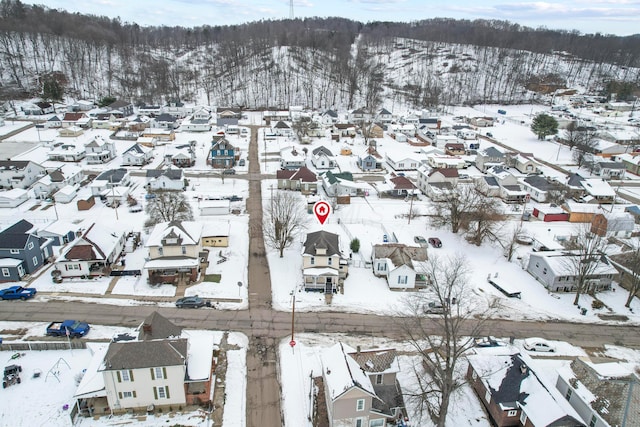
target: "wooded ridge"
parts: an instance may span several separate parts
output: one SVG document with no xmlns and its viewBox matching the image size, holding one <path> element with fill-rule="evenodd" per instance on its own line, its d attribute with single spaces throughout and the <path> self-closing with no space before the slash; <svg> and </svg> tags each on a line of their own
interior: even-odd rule
<svg viewBox="0 0 640 427">
<path fill-rule="evenodd" d="M 433 19 L 408 23 L 374 22 L 365 24 L 341 18 L 319 18 L 262 21 L 233 26 L 171 27 L 146 27 L 98 16 L 75 14 L 39 6 L 24 5 L 18 0 L 1 0 L 0 6 L 0 97 L 4 100 L 41 94 L 43 84 L 53 79 L 63 87 L 66 94 L 76 98 L 99 99 L 106 96 L 130 99 L 138 103 L 157 104 L 170 97 L 186 100 L 200 99 L 212 104 L 253 108 L 301 105 L 310 108 L 377 108 L 384 100 L 415 107 L 482 102 L 518 103 L 531 101 L 539 93 L 550 93 L 558 89 L 579 87 L 598 92 L 619 92 L 619 84 L 625 83 L 630 94 L 639 84 L 640 38 L 530 28 L 504 21 Z"/>
</svg>

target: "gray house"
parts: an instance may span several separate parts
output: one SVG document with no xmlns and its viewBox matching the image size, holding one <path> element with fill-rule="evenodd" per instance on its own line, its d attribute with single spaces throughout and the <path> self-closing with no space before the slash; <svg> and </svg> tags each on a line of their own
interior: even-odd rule
<svg viewBox="0 0 640 427">
<path fill-rule="evenodd" d="M 576 285 L 576 272 L 572 265 L 575 261 L 573 258 L 581 256 L 580 255 L 565 251 L 544 251 L 533 253 L 530 256 L 527 271 L 548 289 L 554 292 L 575 292 L 577 288 Z M 611 282 L 618 279 L 618 271 L 604 259 L 596 261 L 597 265 L 586 279 L 587 291 L 598 291 L 611 289 Z"/>
<path fill-rule="evenodd" d="M 399 366 L 396 360 L 394 350 L 386 350 L 366 352 L 355 350 L 339 342 L 321 354 L 322 368 L 322 380 L 324 387 L 329 427 L 349 426 L 370 427 L 382 427 L 395 423 L 394 419 L 404 418 L 404 406 L 400 389 L 394 376 L 399 370 Z"/>
<path fill-rule="evenodd" d="M 493 147 L 489 147 L 485 149 L 478 152 L 476 156 L 476 166 L 480 171 L 486 172 L 490 167 L 498 165 L 504 165 L 506 158 L 505 154 L 499 150 Z"/>
<path fill-rule="evenodd" d="M 381 161 L 381 156 L 377 152 L 374 147 L 369 147 L 366 152 L 359 156 L 357 160 L 357 165 L 361 170 L 366 171 L 371 171 L 378 170 L 382 169 Z"/>
<path fill-rule="evenodd" d="M 21 220 L 10 227 L 0 232 L 0 281 L 20 281 L 26 274 L 30 274 L 36 271 L 44 264 L 46 259 L 52 255 L 52 241 L 44 238 L 40 238 L 33 234 L 33 225 L 25 220 Z"/>
</svg>

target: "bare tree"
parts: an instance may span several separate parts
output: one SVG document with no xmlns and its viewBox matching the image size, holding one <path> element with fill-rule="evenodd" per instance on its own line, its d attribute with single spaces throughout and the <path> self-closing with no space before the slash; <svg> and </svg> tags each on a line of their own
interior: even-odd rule
<svg viewBox="0 0 640 427">
<path fill-rule="evenodd" d="M 522 223 L 520 220 L 515 227 L 509 235 L 505 243 L 503 243 L 504 253 L 508 261 L 511 261 L 517 247 L 520 238 L 522 234 Z"/>
<path fill-rule="evenodd" d="M 311 118 L 307 116 L 302 116 L 297 119 L 293 121 L 292 126 L 293 131 L 295 132 L 299 140 L 302 141 L 303 138 L 308 136 L 313 124 Z"/>
<path fill-rule="evenodd" d="M 434 202 L 435 213 L 431 218 L 431 223 L 436 227 L 450 227 L 453 233 L 463 230 L 467 231 L 467 240 L 479 246 L 485 240 L 499 240 L 498 230 L 505 217 L 502 211 L 500 201 L 483 193 L 478 185 L 458 185 L 444 194 L 440 199 Z"/>
<path fill-rule="evenodd" d="M 598 144 L 596 131 L 590 128 L 582 127 L 578 131 L 578 136 L 573 153 L 573 160 L 581 167 L 587 164 L 592 157 L 592 155 L 595 151 Z"/>
<path fill-rule="evenodd" d="M 587 225 L 580 228 L 577 234 L 571 239 L 567 245 L 567 249 L 572 250 L 564 258 L 564 265 L 570 275 L 574 277 L 574 285 L 576 288 L 576 294 L 573 304 L 579 306 L 579 300 L 581 295 L 591 290 L 590 278 L 598 269 L 603 259 L 605 250 L 608 245 L 606 238 L 591 232 Z"/>
<path fill-rule="evenodd" d="M 276 191 L 273 196 L 265 208 L 265 216 L 263 226 L 265 239 L 268 245 L 279 251 L 279 255 L 282 259 L 284 250 L 291 245 L 300 232 L 305 228 L 308 217 L 307 218 L 306 208 L 296 193 L 287 191 Z"/>
<path fill-rule="evenodd" d="M 414 367 L 416 381 L 414 389 L 405 394 L 408 401 L 412 401 L 419 409 L 420 417 L 427 415 L 437 427 L 445 427 L 452 394 L 465 383 L 464 374 L 459 362 L 466 352 L 475 345 L 474 337 L 482 336 L 489 313 L 496 309 L 496 299 L 491 300 L 486 308 L 477 313 L 470 304 L 467 282 L 470 273 L 467 260 L 461 256 L 449 258 L 432 257 L 422 265 L 424 272 L 431 280 L 427 292 L 414 295 L 408 299 L 407 304 L 410 315 L 402 320 L 400 326 L 408 342 L 421 357 L 421 364 Z M 425 307 L 428 312 L 430 307 L 441 307 L 439 314 L 425 317 Z"/>
<path fill-rule="evenodd" d="M 183 221 L 193 221 L 193 215 L 192 209 L 183 192 L 162 190 L 149 191 L 152 196 L 149 201 L 145 210 L 148 216 L 144 226 L 152 226 L 162 222 Z"/>
<path fill-rule="evenodd" d="M 493 241 L 500 241 L 500 231 L 502 224 L 506 217 L 502 210 L 500 201 L 496 198 L 478 192 L 474 198 L 475 203 L 467 216 L 465 227 L 467 231 L 466 239 L 477 246 L 479 246 L 486 240 Z"/>
</svg>

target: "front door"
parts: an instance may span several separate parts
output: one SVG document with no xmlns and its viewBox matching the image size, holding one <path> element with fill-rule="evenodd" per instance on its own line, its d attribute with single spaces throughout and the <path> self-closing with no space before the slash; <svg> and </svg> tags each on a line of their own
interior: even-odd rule
<svg viewBox="0 0 640 427">
<path fill-rule="evenodd" d="M 331 294 L 333 291 L 332 277 L 327 277 L 326 279 L 325 288 L 325 293 L 327 294 Z"/>
</svg>

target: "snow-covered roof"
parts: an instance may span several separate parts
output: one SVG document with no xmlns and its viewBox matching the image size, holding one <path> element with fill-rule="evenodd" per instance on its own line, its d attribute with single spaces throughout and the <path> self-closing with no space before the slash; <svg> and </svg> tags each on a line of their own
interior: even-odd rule
<svg viewBox="0 0 640 427">
<path fill-rule="evenodd" d="M 167 235 L 171 234 L 182 239 L 182 245 L 194 245 L 199 243 L 202 233 L 203 227 L 202 223 L 193 221 L 175 221 L 173 222 L 165 222 L 157 224 L 152 231 L 146 243 L 146 247 L 157 246 L 162 246 L 162 241 Z"/>
<path fill-rule="evenodd" d="M 567 276 L 575 276 L 575 267 L 573 267 L 571 258 L 581 256 L 565 251 L 542 251 L 540 252 L 533 253 L 529 256 L 544 258 L 550 268 L 556 275 Z M 617 275 L 618 271 L 611 265 L 601 261 L 598 261 L 595 267 L 590 272 L 590 274 L 596 275 L 610 274 Z"/>
<path fill-rule="evenodd" d="M 85 368 L 85 372 L 75 392 L 74 398 L 78 399 L 83 398 L 102 397 L 106 396 L 105 386 L 103 373 L 99 370 L 109 347 L 109 343 L 91 344 L 88 345 L 89 349 L 93 351 L 93 355 L 89 365 Z"/>
<path fill-rule="evenodd" d="M 16 267 L 21 264 L 22 264 L 23 260 L 19 259 L 7 258 L 0 258 L 0 267 Z"/>
<path fill-rule="evenodd" d="M 199 381 L 208 380 L 211 374 L 212 358 L 214 347 L 214 335 L 208 331 L 183 331 L 180 337 L 188 339 L 187 358 L 187 381 Z"/>
<path fill-rule="evenodd" d="M 369 378 L 354 359 L 347 354 L 355 352 L 355 350 L 342 343 L 338 343 L 321 353 L 321 359 L 324 373 L 325 385 L 329 393 L 330 398 L 334 400 L 347 391 L 355 387 L 359 388 L 375 397 L 375 392 L 372 384 Z"/>
<path fill-rule="evenodd" d="M 179 258 L 163 258 L 147 261 L 144 265 L 144 269 L 160 269 L 182 267 L 197 267 L 199 264 L 199 260 L 196 258 L 181 257 Z"/>
<path fill-rule="evenodd" d="M 303 275 L 308 276 L 328 276 L 326 275 L 338 276 L 339 274 L 338 270 L 334 269 L 335 268 L 323 267 L 314 267 L 312 268 L 307 268 L 303 270 Z"/>
<path fill-rule="evenodd" d="M 616 194 L 614 189 L 605 181 L 601 179 L 593 178 L 585 179 L 580 183 L 583 187 L 590 195 L 595 196 L 607 196 L 614 197 Z"/>
</svg>

